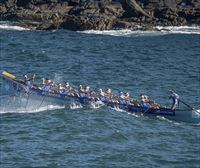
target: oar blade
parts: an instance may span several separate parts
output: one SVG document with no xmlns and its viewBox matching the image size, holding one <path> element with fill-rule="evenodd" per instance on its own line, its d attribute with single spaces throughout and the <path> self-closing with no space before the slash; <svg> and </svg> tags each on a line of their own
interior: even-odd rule
<svg viewBox="0 0 200 168">
<path fill-rule="evenodd" d="M 16 76 L 15 76 L 10 73 L 6 71 L 3 71 L 2 74 L 3 75 L 7 77 L 12 79 L 16 79 Z"/>
</svg>

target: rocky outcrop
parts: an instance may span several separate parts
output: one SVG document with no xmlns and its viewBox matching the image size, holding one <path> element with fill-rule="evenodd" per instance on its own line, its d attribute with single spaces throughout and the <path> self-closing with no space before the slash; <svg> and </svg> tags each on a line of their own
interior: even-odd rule
<svg viewBox="0 0 200 168">
<path fill-rule="evenodd" d="M 15 21 L 15 24 L 25 27 L 27 27 L 45 30 L 62 28 L 76 31 L 77 30 L 86 30 L 91 29 L 98 30 L 121 29 L 127 28 L 135 30 L 140 29 L 145 30 L 154 29 L 154 27 L 158 25 L 165 26 L 176 26 L 192 24 L 200 24 L 200 0 L 0 0 L 0 20 L 6 20 Z"/>
<path fill-rule="evenodd" d="M 133 12 L 135 12 L 147 17 L 151 17 L 153 16 L 149 16 L 151 15 L 144 11 L 144 9 L 134 0 L 126 0 L 126 2 L 133 10 Z"/>
</svg>

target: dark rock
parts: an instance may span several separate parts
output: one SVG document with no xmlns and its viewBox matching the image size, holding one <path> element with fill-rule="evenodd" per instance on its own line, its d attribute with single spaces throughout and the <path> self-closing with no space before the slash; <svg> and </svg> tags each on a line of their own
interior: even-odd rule
<svg viewBox="0 0 200 168">
<path fill-rule="evenodd" d="M 30 0 L 17 0 L 16 5 L 19 6 L 25 7 L 29 5 L 29 3 L 33 2 Z"/>
<path fill-rule="evenodd" d="M 87 17 L 79 16 L 67 15 L 66 17 L 65 15 L 64 21 L 61 26 L 66 29 L 73 30 L 92 30 L 90 29 L 97 30 L 107 30 L 112 28 L 112 26 L 113 20 L 108 18 L 98 17 Z"/>
<path fill-rule="evenodd" d="M 195 24 L 200 25 L 200 0 L 0 0 L 0 20 L 12 20 L 16 21 L 16 24 L 26 27 L 34 27 L 45 30 L 63 28 L 73 30 L 84 30 L 93 29 L 97 30 L 120 29 L 126 28 L 134 30 L 139 29 L 145 30 L 149 29 L 152 30 L 156 25 L 167 26 L 171 25 L 176 26 L 191 24 Z"/>
</svg>

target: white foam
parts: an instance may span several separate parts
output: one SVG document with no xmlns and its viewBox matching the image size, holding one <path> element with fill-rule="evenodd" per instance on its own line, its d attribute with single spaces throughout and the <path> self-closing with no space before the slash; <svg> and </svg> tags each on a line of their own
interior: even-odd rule
<svg viewBox="0 0 200 168">
<path fill-rule="evenodd" d="M 15 109 L 9 108 L 0 109 L 0 113 L 2 114 L 9 113 L 35 113 L 45 111 L 60 109 L 64 109 L 65 107 L 66 106 L 51 105 L 46 105 L 48 106 L 39 107 L 41 108 L 37 108 L 31 107 L 33 108 L 29 107 L 28 108 L 22 107 L 20 107 Z"/>
<path fill-rule="evenodd" d="M 129 29 L 117 30 L 105 30 L 101 31 L 97 30 L 93 30 L 79 31 L 80 33 L 93 34 L 103 35 L 120 36 L 128 36 L 126 37 L 133 36 L 155 36 L 169 34 L 200 34 L 200 26 L 170 26 L 166 27 L 158 26 L 156 27 L 158 31 L 144 31 L 140 30 L 134 31 Z"/>
<path fill-rule="evenodd" d="M 70 104 L 70 109 L 76 109 L 83 108 L 83 107 L 80 103 L 76 103 L 74 102 Z"/>
<path fill-rule="evenodd" d="M 200 119 L 200 109 L 196 109 L 192 110 L 192 118 L 195 118 Z"/>
<path fill-rule="evenodd" d="M 132 113 L 128 112 L 128 114 L 133 116 L 137 118 L 141 116 L 137 113 Z"/>
<path fill-rule="evenodd" d="M 174 34 L 172 33 L 177 34 L 200 34 L 200 26 L 165 26 L 167 27 L 160 26 L 155 27 L 162 32 L 169 33 Z"/>
<path fill-rule="evenodd" d="M 121 109 L 117 106 L 113 107 L 115 108 L 110 108 L 118 112 L 127 112 L 125 110 Z"/>
<path fill-rule="evenodd" d="M 119 36 L 128 36 L 126 37 L 133 36 L 151 36 L 156 35 L 160 35 L 164 34 L 158 31 L 140 31 L 142 30 L 133 31 L 128 29 L 124 29 L 122 30 L 107 30 L 101 31 L 97 30 L 93 30 L 79 31 L 80 33 L 93 34 L 104 35 Z"/>
<path fill-rule="evenodd" d="M 90 103 L 90 107 L 96 109 L 101 107 L 105 104 L 100 101 L 96 101 L 98 102 L 92 102 Z"/>
<path fill-rule="evenodd" d="M 26 30 L 26 31 L 31 29 L 21 27 L 19 26 L 15 26 L 8 24 L 0 24 L 0 29 L 7 30 L 13 30 L 22 31 Z"/>
<path fill-rule="evenodd" d="M 180 125 L 184 123 L 180 122 L 182 121 L 178 122 L 165 118 L 164 116 L 156 116 L 158 119 L 169 122 L 170 123 L 172 123 L 176 125 Z"/>
</svg>

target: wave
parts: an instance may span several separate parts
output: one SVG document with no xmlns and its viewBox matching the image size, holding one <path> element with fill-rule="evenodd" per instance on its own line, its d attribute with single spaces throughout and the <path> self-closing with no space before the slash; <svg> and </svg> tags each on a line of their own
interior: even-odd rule
<svg viewBox="0 0 200 168">
<path fill-rule="evenodd" d="M 91 30 L 81 31 L 77 31 L 80 33 L 92 34 L 103 35 L 118 36 L 128 36 L 126 37 L 135 36 L 150 36 L 161 35 L 164 33 L 157 31 L 140 31 L 142 30 L 135 31 L 127 29 L 122 29 L 124 30 L 102 30 L 104 31 L 96 30 Z"/>
<path fill-rule="evenodd" d="M 18 26 L 12 25 L 12 23 L 6 22 L 0 22 L 0 29 L 7 30 L 13 30 L 22 31 L 27 30 L 25 31 L 30 30 L 29 28 L 25 28 Z"/>
<path fill-rule="evenodd" d="M 173 33 L 176 34 L 200 34 L 200 26 L 165 26 L 167 27 L 160 26 L 155 27 L 160 31 L 163 32 L 168 33 L 166 32 L 173 34 Z"/>
<path fill-rule="evenodd" d="M 155 31 L 144 31 L 140 30 L 134 31 L 129 29 L 115 30 L 103 30 L 105 31 L 94 30 L 78 31 L 79 33 L 94 34 L 103 35 L 120 36 L 132 37 L 136 36 L 156 36 L 170 34 L 200 34 L 200 26 L 171 26 L 165 27 L 157 26 Z"/>
<path fill-rule="evenodd" d="M 176 125 L 183 125 L 184 123 L 185 122 L 177 121 L 179 122 L 172 120 L 171 120 L 163 116 L 156 116 L 156 118 L 163 121 L 168 121 L 166 122 L 172 123 Z"/>
<path fill-rule="evenodd" d="M 38 108 L 34 108 L 28 107 L 29 108 L 22 107 L 16 108 L 12 107 L 14 108 L 9 107 L 3 108 L 0 109 L 0 114 L 11 113 L 35 113 L 45 111 L 55 110 L 60 109 L 64 109 L 65 107 L 66 106 L 52 105 L 46 105 L 48 106 L 43 106 Z"/>
<path fill-rule="evenodd" d="M 6 95 L 1 95 L 0 98 L 1 102 L 0 100 L 0 114 L 7 113 L 32 113 L 46 111 L 52 110 L 61 109 L 65 108 L 65 106 L 51 103 L 47 103 L 42 101 L 38 99 L 39 100 L 32 100 L 31 98 L 27 97 L 10 96 Z"/>
<path fill-rule="evenodd" d="M 76 103 L 74 102 L 70 104 L 70 109 L 76 109 L 83 108 L 83 107 L 80 103 Z"/>
</svg>

